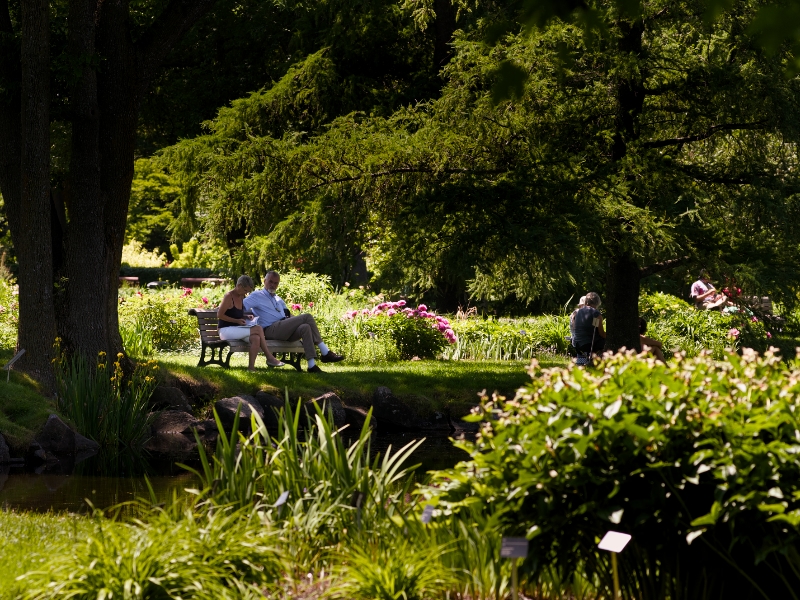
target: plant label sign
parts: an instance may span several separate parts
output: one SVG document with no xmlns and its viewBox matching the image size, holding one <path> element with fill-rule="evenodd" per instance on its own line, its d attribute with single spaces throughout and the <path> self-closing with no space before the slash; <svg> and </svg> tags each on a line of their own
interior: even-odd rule
<svg viewBox="0 0 800 600">
<path fill-rule="evenodd" d="M 528 553 L 529 542 L 526 538 L 514 537 L 503 537 L 502 541 L 500 554 L 501 558 L 526 558 Z"/>
<path fill-rule="evenodd" d="M 272 506 L 276 508 L 281 506 L 286 503 L 287 499 L 288 499 L 289 493 L 288 491 L 284 491 L 279 497 L 275 504 Z"/>
<path fill-rule="evenodd" d="M 431 522 L 433 514 L 434 507 L 428 503 L 424 508 L 421 518 L 422 523 L 427 525 Z"/>
<path fill-rule="evenodd" d="M 631 539 L 631 535 L 619 532 L 608 531 L 598 545 L 599 549 L 617 553 L 621 552 Z"/>
</svg>

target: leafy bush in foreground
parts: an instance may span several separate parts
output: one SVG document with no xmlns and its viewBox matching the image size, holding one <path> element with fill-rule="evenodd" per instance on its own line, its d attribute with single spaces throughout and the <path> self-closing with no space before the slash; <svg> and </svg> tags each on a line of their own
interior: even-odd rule
<svg viewBox="0 0 800 600">
<path fill-rule="evenodd" d="M 661 365 L 628 356 L 613 356 L 596 371 L 576 368 L 542 370 L 534 363 L 531 369 L 532 381 L 512 402 L 499 398 L 484 401 L 477 415 L 487 420 L 475 442 L 457 442 L 471 454 L 471 460 L 435 477 L 437 485 L 427 492 L 445 513 L 469 519 L 468 511 L 477 509 L 496 518 L 505 534 L 526 535 L 531 541 L 531 552 L 523 567 L 531 583 L 548 567 L 564 582 L 579 573 L 609 589 L 611 578 L 607 556 L 596 551 L 597 540 L 609 529 L 631 533 L 634 539 L 619 559 L 625 597 L 645 600 L 687 598 L 796 598 L 800 582 L 800 458 L 800 368 L 787 366 L 769 353 L 762 358 L 747 350 L 742 357 L 731 353 L 720 363 L 706 355 Z"/>
</svg>

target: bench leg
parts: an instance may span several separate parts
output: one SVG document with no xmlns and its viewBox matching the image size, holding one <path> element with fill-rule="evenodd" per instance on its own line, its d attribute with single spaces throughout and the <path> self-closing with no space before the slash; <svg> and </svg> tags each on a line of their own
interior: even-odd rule
<svg viewBox="0 0 800 600">
<path fill-rule="evenodd" d="M 220 363 L 224 368 L 229 369 L 230 367 L 230 361 L 231 357 L 234 352 L 232 348 L 230 348 L 227 355 L 226 359 L 223 364 L 222 361 L 222 349 L 220 349 Z"/>
<path fill-rule="evenodd" d="M 296 371 L 301 372 L 302 370 L 300 361 L 301 353 L 295 353 L 281 353 L 281 360 L 285 363 L 294 367 Z"/>
<path fill-rule="evenodd" d="M 213 364 L 221 366 L 225 368 L 229 368 L 230 354 L 233 352 L 229 352 L 227 364 L 222 358 L 223 347 L 217 348 L 212 347 L 202 344 L 201 356 L 197 366 L 202 367 Z M 210 349 L 210 357 L 206 359 L 206 351 Z"/>
</svg>

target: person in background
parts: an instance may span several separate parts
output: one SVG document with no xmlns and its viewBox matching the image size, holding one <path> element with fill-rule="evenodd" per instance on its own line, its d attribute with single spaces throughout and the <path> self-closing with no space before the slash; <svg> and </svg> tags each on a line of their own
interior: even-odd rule
<svg viewBox="0 0 800 600">
<path fill-rule="evenodd" d="M 706 310 L 715 309 L 727 303 L 727 299 L 725 295 L 718 292 L 710 282 L 710 276 L 708 272 L 704 270 L 700 272 L 698 280 L 691 285 L 690 296 L 695 303 L 696 308 Z"/>
<path fill-rule="evenodd" d="M 603 327 L 603 317 L 599 310 L 602 301 L 596 292 L 588 292 L 585 297 L 585 306 L 577 310 L 574 317 L 574 331 L 572 344 L 578 351 L 590 353 L 600 353 L 604 349 L 606 333 Z"/>
<path fill-rule="evenodd" d="M 663 352 L 663 343 L 651 338 L 645 337 L 645 335 L 647 328 L 647 321 L 643 318 L 639 318 L 639 330 L 641 351 L 646 353 L 649 352 L 658 360 L 665 364 L 665 360 Z"/>
<path fill-rule="evenodd" d="M 267 358 L 267 364 L 272 367 L 282 367 L 286 364 L 276 359 L 267 346 L 262 328 L 254 325 L 249 325 L 244 313 L 243 303 L 246 297 L 254 288 L 253 279 L 246 275 L 238 278 L 235 289 L 225 294 L 217 311 L 218 321 L 218 331 L 220 339 L 227 341 L 234 340 L 250 340 L 249 361 L 249 371 L 255 371 L 255 363 L 259 350 L 263 350 Z"/>
<path fill-rule="evenodd" d="M 570 332 L 573 339 L 575 334 L 574 329 L 575 316 L 579 310 L 585 306 L 586 296 L 581 296 L 579 300 L 578 304 L 576 308 L 570 316 Z"/>
<path fill-rule="evenodd" d="M 323 372 L 316 363 L 316 345 L 321 349 L 321 362 L 332 363 L 344 360 L 344 356 L 339 355 L 330 350 L 322 340 L 319 330 L 313 316 L 306 313 L 293 317 L 285 303 L 276 293 L 280 280 L 280 274 L 273 270 L 269 270 L 265 276 L 263 289 L 256 291 L 244 300 L 244 307 L 254 313 L 259 319 L 259 325 L 263 326 L 265 338 L 271 340 L 292 341 L 301 340 L 308 364 L 307 372 L 319 373 Z"/>
</svg>

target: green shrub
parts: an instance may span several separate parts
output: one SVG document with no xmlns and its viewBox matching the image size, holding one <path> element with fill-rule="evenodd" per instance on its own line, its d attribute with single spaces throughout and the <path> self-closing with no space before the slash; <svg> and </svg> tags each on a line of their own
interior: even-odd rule
<svg viewBox="0 0 800 600">
<path fill-rule="evenodd" d="M 173 284 L 180 284 L 181 278 L 192 278 L 211 277 L 218 274 L 209 268 L 178 268 L 162 267 L 158 268 L 152 267 L 128 267 L 124 266 L 120 268 L 120 276 L 134 277 L 138 277 L 140 285 L 143 286 L 152 281 L 166 281 Z"/>
<path fill-rule="evenodd" d="M 331 285 L 329 276 L 312 273 L 303 273 L 292 270 L 280 273 L 280 285 L 278 293 L 285 301 L 287 305 L 297 304 L 306 309 L 325 302 L 335 293 Z"/>
<path fill-rule="evenodd" d="M 142 290 L 134 288 L 122 288 L 119 293 L 120 303 L 118 310 L 121 334 L 126 351 L 136 358 L 150 356 L 155 349 L 178 350 L 199 346 L 199 337 L 197 331 L 197 319 L 187 313 L 190 308 L 212 308 L 218 305 L 227 289 L 223 288 L 186 288 L 180 289 Z"/>
<path fill-rule="evenodd" d="M 532 587 L 547 566 L 559 581 L 570 581 L 576 573 L 600 582 L 601 588 L 611 589 L 607 554 L 597 552 L 597 540 L 609 529 L 631 533 L 633 541 L 620 557 L 621 580 L 626 598 L 789 598 L 800 585 L 800 529 L 800 422 L 800 372 L 769 353 L 762 358 L 747 350 L 743 356 L 729 353 L 721 363 L 706 355 L 662 364 L 617 354 L 596 371 L 578 368 L 540 370 L 534 362 L 531 384 L 510 401 L 500 398 L 484 401 L 475 418 L 486 419 L 476 441 L 456 443 L 471 454 L 471 460 L 438 475 L 427 493 L 446 514 L 471 522 L 470 510 L 476 509 L 494 517 L 505 535 L 525 535 L 531 540 L 531 552 L 522 567 Z"/>
</svg>

